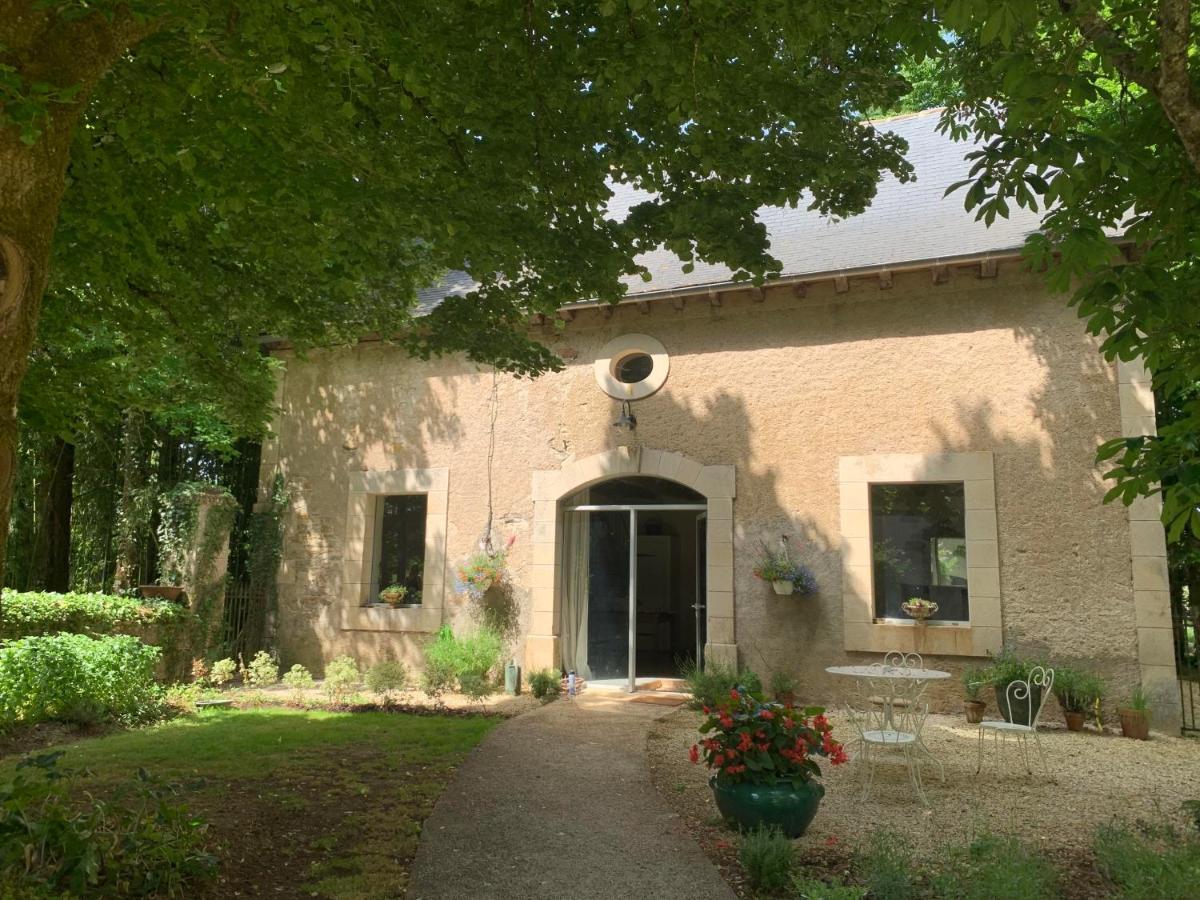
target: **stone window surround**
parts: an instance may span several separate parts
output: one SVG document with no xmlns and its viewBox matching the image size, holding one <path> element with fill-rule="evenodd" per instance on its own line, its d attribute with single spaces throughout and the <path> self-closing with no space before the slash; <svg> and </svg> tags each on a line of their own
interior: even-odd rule
<svg viewBox="0 0 1200 900">
<path fill-rule="evenodd" d="M 1170 602 L 1169 575 L 1165 534 L 1161 519 L 1162 508 L 1161 497 L 1155 496 L 1137 498 L 1127 509 L 1130 531 L 1133 598 L 1137 633 L 1137 654 L 1141 684 L 1151 698 L 1155 728 L 1165 731 L 1176 730 L 1180 720 L 1176 664 Z M 1156 435 L 1156 410 L 1151 377 L 1141 358 L 1128 362 L 1117 362 L 1122 437 Z"/>
<path fill-rule="evenodd" d="M 649 335 L 637 333 L 629 333 L 618 336 L 604 345 L 593 365 L 595 378 L 602 391 L 614 399 L 631 401 L 643 399 L 655 393 L 664 385 L 669 373 L 669 357 L 662 343 Z M 644 380 L 634 383 L 623 383 L 616 378 L 616 367 L 622 359 L 637 352 L 651 356 L 653 364 L 651 373 Z"/>
<path fill-rule="evenodd" d="M 341 597 L 341 629 L 398 632 L 435 632 L 443 621 L 448 501 L 448 468 L 373 470 L 350 473 L 348 494 Z M 380 496 L 423 493 L 427 498 L 422 604 L 394 609 L 367 606 L 373 579 L 376 509 Z"/>
<path fill-rule="evenodd" d="M 532 489 L 534 512 L 531 574 L 532 618 L 525 646 L 525 671 L 560 667 L 560 628 L 559 543 L 562 529 L 561 500 L 586 487 L 611 478 L 638 475 L 663 478 L 687 486 L 707 499 L 707 629 L 705 659 L 737 667 L 733 582 L 733 507 L 736 473 L 733 465 L 704 465 L 679 453 L 647 448 L 620 447 L 568 463 L 560 470 L 534 471 Z"/>
<path fill-rule="evenodd" d="M 839 457 L 839 475 L 843 573 L 843 626 L 844 650 L 882 653 L 895 650 L 941 655 L 982 656 L 1001 651 L 1003 643 L 993 454 L 989 451 L 919 454 L 879 454 Z M 960 482 L 964 483 L 968 584 L 969 624 L 909 623 L 881 622 L 875 616 L 869 492 L 871 483 L 917 483 L 922 482 Z"/>
</svg>

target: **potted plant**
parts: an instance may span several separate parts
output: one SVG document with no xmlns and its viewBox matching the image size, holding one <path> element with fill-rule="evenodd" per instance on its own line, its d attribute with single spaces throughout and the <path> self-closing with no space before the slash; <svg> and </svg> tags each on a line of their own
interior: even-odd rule
<svg viewBox="0 0 1200 900">
<path fill-rule="evenodd" d="M 987 673 L 978 667 L 965 670 L 962 677 L 966 699 L 964 703 L 964 709 L 966 720 L 969 724 L 979 724 L 983 719 L 986 703 L 982 698 L 982 690 L 987 681 Z"/>
<path fill-rule="evenodd" d="M 788 545 L 788 540 L 785 535 L 781 539 L 779 551 L 773 551 L 764 544 L 753 569 L 753 575 L 771 584 L 776 595 L 785 596 L 796 594 L 807 596 L 816 592 L 816 580 L 808 566 L 791 561 Z"/>
<path fill-rule="evenodd" d="M 408 592 L 407 587 L 396 583 L 392 583 L 380 591 L 379 596 L 380 601 L 385 603 L 394 608 L 399 606 L 404 603 Z"/>
<path fill-rule="evenodd" d="M 922 622 L 926 620 L 938 611 L 938 603 L 925 598 L 915 596 L 910 598 L 901 604 L 901 609 L 908 615 L 917 621 Z"/>
<path fill-rule="evenodd" d="M 1085 718 L 1088 711 L 1095 708 L 1103 692 L 1102 683 L 1098 677 L 1089 673 L 1076 671 L 1065 667 L 1060 667 L 1055 674 L 1053 689 L 1062 709 L 1068 730 L 1077 732 L 1082 731 Z"/>
<path fill-rule="evenodd" d="M 986 680 L 993 685 L 1000 714 L 1007 722 L 1028 725 L 1032 718 L 1032 711 L 1036 711 L 1041 704 L 1042 686 L 1030 683 L 1030 690 L 1026 696 L 1018 696 L 1018 691 L 1008 691 L 1009 685 L 1017 681 L 1029 681 L 1031 671 L 1039 664 L 1018 657 L 1010 651 L 1006 650 L 994 659 L 993 663 L 986 671 Z"/>
<path fill-rule="evenodd" d="M 1150 739 L 1149 728 L 1150 724 L 1149 701 L 1145 692 L 1140 686 L 1132 692 L 1128 705 L 1118 709 L 1122 732 L 1125 737 L 1146 740 Z"/>
<path fill-rule="evenodd" d="M 774 699 L 785 706 L 790 707 L 795 706 L 796 692 L 798 685 L 798 679 L 790 673 L 781 670 L 773 673 L 770 680 L 771 691 Z"/>
<path fill-rule="evenodd" d="M 705 737 L 689 751 L 693 764 L 702 760 L 713 773 L 709 780 L 720 814 L 747 830 L 759 826 L 777 826 L 790 837 L 800 837 L 815 816 L 824 793 L 816 757 L 826 756 L 834 766 L 847 761 L 844 747 L 832 737 L 832 729 L 819 706 L 797 710 L 778 703 L 762 702 L 745 689 L 735 688 L 715 708 L 704 707 L 708 717 L 699 730 Z"/>
<path fill-rule="evenodd" d="M 507 575 L 507 555 L 515 540 L 515 535 L 510 537 L 503 549 L 496 550 L 488 546 L 473 554 L 459 565 L 456 573 L 463 592 L 469 595 L 472 599 L 479 600 L 489 591 L 503 583 Z"/>
</svg>

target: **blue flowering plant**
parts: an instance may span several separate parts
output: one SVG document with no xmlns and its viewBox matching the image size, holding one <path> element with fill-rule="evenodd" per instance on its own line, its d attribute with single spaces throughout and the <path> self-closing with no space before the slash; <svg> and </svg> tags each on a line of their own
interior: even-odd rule
<svg viewBox="0 0 1200 900">
<path fill-rule="evenodd" d="M 779 550 L 774 550 L 763 544 L 753 570 L 754 575 L 764 581 L 772 584 L 791 583 L 792 593 L 805 596 L 817 593 L 817 583 L 812 571 L 805 564 L 794 561 L 791 557 L 787 536 L 781 539 Z"/>
</svg>

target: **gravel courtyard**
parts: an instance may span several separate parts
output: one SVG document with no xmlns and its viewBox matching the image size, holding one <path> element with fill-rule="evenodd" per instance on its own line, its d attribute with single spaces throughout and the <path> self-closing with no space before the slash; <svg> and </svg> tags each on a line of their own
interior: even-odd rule
<svg viewBox="0 0 1200 900">
<path fill-rule="evenodd" d="M 854 761 L 838 768 L 823 764 L 826 793 L 816 820 L 799 843 L 802 849 L 835 845 L 851 851 L 877 826 L 906 833 L 917 849 L 932 850 L 942 844 L 963 844 L 979 831 L 1017 835 L 1049 852 L 1087 850 L 1097 826 L 1116 820 L 1185 821 L 1180 806 L 1185 799 L 1200 799 L 1200 740 L 1154 734 L 1151 742 L 1134 741 L 1111 733 L 1073 733 L 1049 727 L 1040 733 L 1050 772 L 1042 775 L 1034 758 L 1034 775 L 1025 774 L 1011 743 L 1001 764 L 989 742 L 981 775 L 976 776 L 976 729 L 959 716 L 930 715 L 925 726 L 925 742 L 945 767 L 945 784 L 926 767 L 925 784 L 929 807 L 917 803 L 900 757 L 879 764 L 870 799 L 864 803 Z M 718 814 L 707 782 L 707 769 L 688 762 L 688 750 L 695 741 L 701 714 L 683 707 L 654 724 L 648 740 L 648 759 L 657 784 L 692 822 L 712 826 Z M 844 718 L 830 714 L 839 741 L 849 739 L 853 731 Z"/>
</svg>

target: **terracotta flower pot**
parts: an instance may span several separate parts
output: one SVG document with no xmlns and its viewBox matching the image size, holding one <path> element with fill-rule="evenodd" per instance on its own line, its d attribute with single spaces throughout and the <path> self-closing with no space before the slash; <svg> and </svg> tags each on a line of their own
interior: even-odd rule
<svg viewBox="0 0 1200 900">
<path fill-rule="evenodd" d="M 1064 711 L 1064 717 L 1069 731 L 1078 732 L 1082 731 L 1085 719 L 1085 714 L 1081 712 Z"/>
<path fill-rule="evenodd" d="M 139 592 L 142 597 L 148 599 L 163 599 L 175 602 L 186 602 L 185 590 L 182 586 L 166 585 L 139 585 Z"/>
<path fill-rule="evenodd" d="M 1122 733 L 1126 737 L 1142 740 L 1150 740 L 1148 711 L 1128 708 L 1122 708 L 1118 710 Z"/>
<path fill-rule="evenodd" d="M 795 692 L 791 691 L 784 691 L 776 694 L 775 699 L 780 703 L 788 707 L 794 707 L 796 702 Z"/>
<path fill-rule="evenodd" d="M 968 700 L 964 702 L 964 709 L 967 723 L 972 724 L 978 724 L 982 722 L 985 709 L 986 709 L 986 702 L 979 700 Z"/>
</svg>

